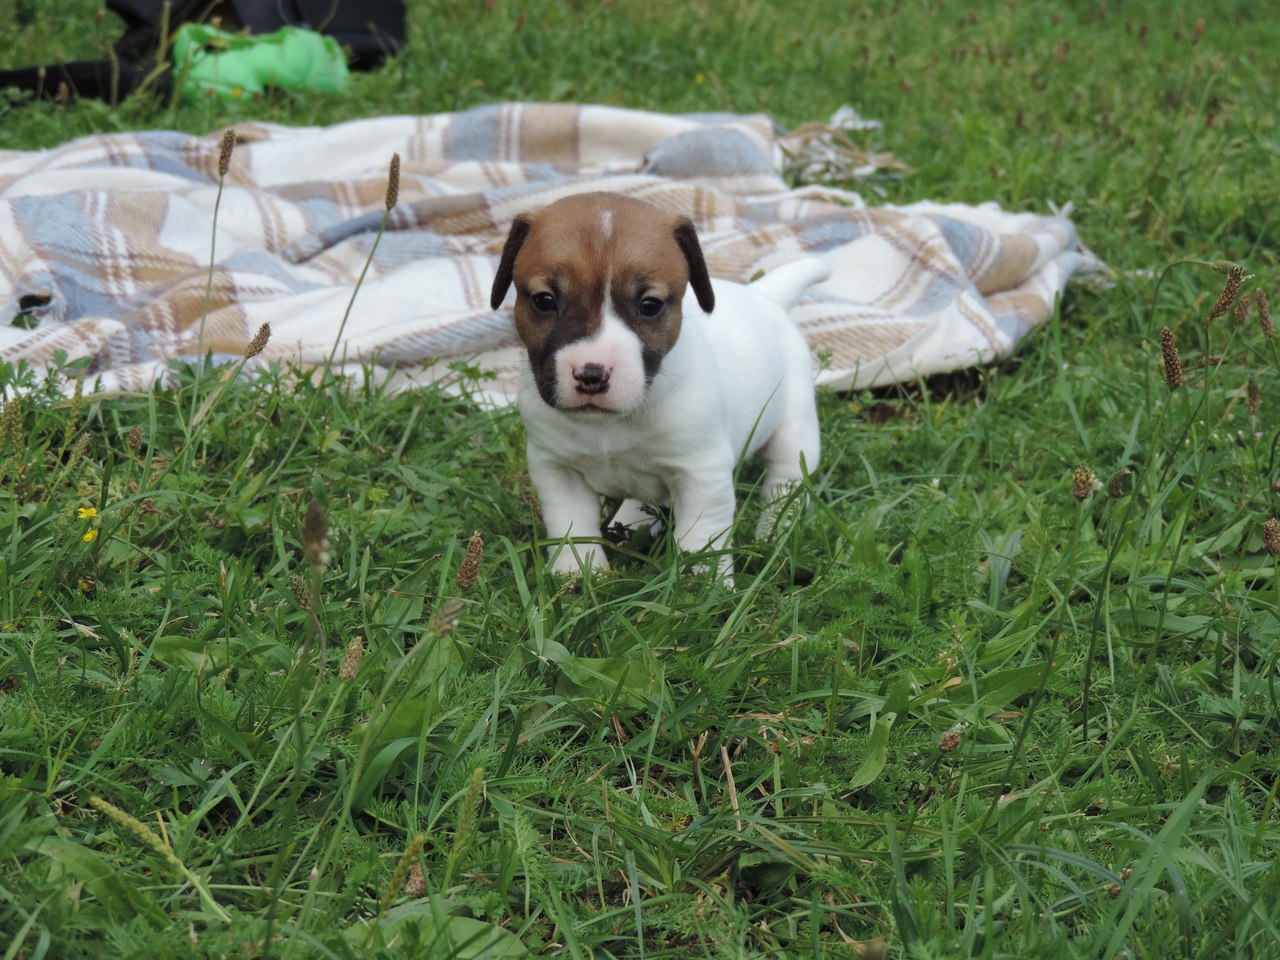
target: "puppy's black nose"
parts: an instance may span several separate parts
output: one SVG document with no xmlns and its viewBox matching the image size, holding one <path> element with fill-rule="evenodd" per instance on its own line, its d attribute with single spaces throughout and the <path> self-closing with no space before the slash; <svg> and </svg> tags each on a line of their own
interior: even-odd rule
<svg viewBox="0 0 1280 960">
<path fill-rule="evenodd" d="M 607 391 L 610 373 L 602 364 L 588 363 L 579 368 L 574 370 L 573 376 L 577 383 L 579 392 L 587 394 L 597 394 Z"/>
</svg>

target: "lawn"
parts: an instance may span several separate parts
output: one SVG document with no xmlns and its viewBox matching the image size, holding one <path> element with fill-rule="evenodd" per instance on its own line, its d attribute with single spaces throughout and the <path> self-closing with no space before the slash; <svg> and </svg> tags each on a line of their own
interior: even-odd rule
<svg viewBox="0 0 1280 960">
<path fill-rule="evenodd" d="M 1260 293 L 1280 301 L 1280 18 L 1256 0 L 1173 6 L 1155 1 L 953 3 L 420 2 L 411 2 L 408 50 L 336 99 L 284 95 L 228 108 L 139 97 L 118 106 L 0 103 L 0 149 L 33 149 L 94 132 L 163 127 L 205 133 L 248 119 L 319 125 L 372 114 L 438 112 L 509 99 L 599 102 L 670 111 L 766 112 L 786 126 L 827 117 L 844 102 L 885 123 L 875 142 L 910 168 L 869 188 L 876 202 L 988 201 L 1037 212 L 1070 201 L 1083 239 L 1114 271 L 1107 284 L 1073 284 L 1050 323 L 1002 365 L 874 392 L 820 395 L 824 451 L 809 510 L 777 543 L 753 543 L 751 503 L 737 539 L 743 575 L 726 587 L 662 539 L 627 546 L 616 575 L 570 585 L 543 571 L 519 417 L 429 391 L 395 397 L 329 380 L 295 387 L 284 370 L 246 381 L 176 365 L 172 387 L 121 397 L 65 397 L 42 371 L 0 369 L 0 913 L 0 957 L 982 957 L 1280 957 L 1280 701 L 1280 529 L 1264 525 L 1280 511 L 1280 346 L 1260 319 Z M 21 0 L 0 13 L 0 66 L 98 56 L 119 25 L 89 0 Z M 1214 262 L 1242 264 L 1245 296 L 1208 322 L 1228 278 Z M 738 478 L 745 501 L 760 477 L 749 463 Z"/>
</svg>

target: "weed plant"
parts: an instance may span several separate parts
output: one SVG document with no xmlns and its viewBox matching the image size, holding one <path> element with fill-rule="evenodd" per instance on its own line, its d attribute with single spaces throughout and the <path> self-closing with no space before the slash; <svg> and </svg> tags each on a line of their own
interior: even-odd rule
<svg viewBox="0 0 1280 960">
<path fill-rule="evenodd" d="M 218 129 L 239 118 L 318 124 L 381 110 L 433 111 L 504 98 L 613 101 L 659 109 L 762 109 L 789 123 L 822 117 L 845 100 L 886 121 L 883 142 L 913 167 L 887 197 L 990 200 L 1033 209 L 1072 198 L 1084 237 L 1115 269 L 1110 286 L 1073 286 L 1045 330 L 1002 365 L 873 393 L 819 396 L 825 451 L 807 510 L 777 542 L 752 543 L 759 469 L 743 466 L 737 582 L 719 584 L 662 538 L 619 546 L 616 575 L 568 584 L 544 571 L 519 417 L 427 389 L 408 396 L 276 365 L 247 380 L 203 362 L 173 365 L 170 385 L 127 396 L 99 396 L 71 363 L 49 373 L 19 365 L 0 368 L 0 941 L 6 957 L 1204 957 L 1280 957 L 1276 667 L 1280 652 L 1280 353 L 1266 296 L 1276 290 L 1276 19 L 1252 3 L 1218 3 L 1213 19 L 1156 3 L 804 5 L 564 4 L 520 7 L 413 3 L 409 50 L 336 101 L 285 96 L 229 109 L 162 102 L 0 106 L 0 145 L 27 149 L 84 133 L 142 126 Z M 85 1 L 52 10 L 29 0 L 16 6 L 0 59 L 90 55 L 111 30 Z M 484 375 L 459 365 L 464 388 Z"/>
</svg>

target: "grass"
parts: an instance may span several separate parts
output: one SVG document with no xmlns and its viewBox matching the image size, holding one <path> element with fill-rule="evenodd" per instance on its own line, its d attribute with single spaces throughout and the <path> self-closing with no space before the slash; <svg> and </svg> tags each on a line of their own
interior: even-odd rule
<svg viewBox="0 0 1280 960">
<path fill-rule="evenodd" d="M 886 124 L 880 140 L 913 168 L 884 199 L 939 198 L 1034 209 L 1071 199 L 1084 238 L 1118 272 L 1114 287 L 1072 287 L 1049 326 L 1003 365 L 857 396 L 821 395 L 824 451 L 812 508 L 778 544 L 751 544 L 755 467 L 743 468 L 742 576 L 733 590 L 700 576 L 664 541 L 627 547 L 617 576 L 568 589 L 543 572 L 518 417 L 427 392 L 396 398 L 332 382 L 294 386 L 286 369 L 244 383 L 178 366 L 173 387 L 125 397 L 61 399 L 38 371 L 9 368 L 0 448 L 0 937 L 6 958 L 127 956 L 418 957 L 1227 957 L 1280 956 L 1277 661 L 1280 657 L 1280 577 L 1262 525 L 1280 509 L 1280 348 L 1253 315 L 1205 321 L 1225 279 L 1192 259 L 1246 264 L 1245 291 L 1277 290 L 1277 20 L 1255 3 L 1220 3 L 1202 29 L 1195 9 L 1154 3 L 847 4 L 412 4 L 408 52 L 334 101 L 284 96 L 227 110 L 139 98 L 118 106 L 0 104 L 0 148 L 35 148 L 87 133 L 156 125 L 203 132 L 245 118 L 320 124 L 377 112 L 450 110 L 504 98 L 604 101 L 667 110 L 762 110 L 789 124 L 822 117 L 846 100 Z M 0 62 L 94 56 L 115 27 L 89 3 L 23 4 L 0 18 Z M 1165 386 L 1158 331 L 1168 325 L 1181 349 L 1183 385 Z M 456 582 L 468 540 L 478 529 L 485 547 L 473 587 Z M 191 436 L 192 412 L 216 389 L 223 391 Z"/>
</svg>

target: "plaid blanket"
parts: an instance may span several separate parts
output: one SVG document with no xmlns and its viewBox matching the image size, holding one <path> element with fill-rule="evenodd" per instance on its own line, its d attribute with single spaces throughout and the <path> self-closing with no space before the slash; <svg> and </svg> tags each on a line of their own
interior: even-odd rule
<svg viewBox="0 0 1280 960">
<path fill-rule="evenodd" d="M 794 316 L 814 347 L 818 382 L 844 389 L 883 384 L 999 359 L 1052 313 L 1055 299 L 1075 269 L 1093 264 L 1066 217 L 1008 213 L 993 205 L 869 206 L 856 192 L 824 186 L 789 187 L 785 177 L 858 177 L 890 164 L 891 158 L 859 155 L 848 132 L 857 120 L 780 135 L 766 116 L 674 116 L 604 107 L 512 103 L 441 115 L 374 118 L 319 129 L 242 124 L 213 229 L 221 137 L 152 132 L 87 137 L 44 152 L 0 152 L 0 359 L 44 365 L 57 353 L 92 358 L 89 373 L 105 391 L 128 391 L 153 384 L 173 358 L 194 358 L 200 341 L 216 354 L 238 358 L 262 322 L 272 325 L 270 344 L 254 362 L 326 363 L 333 350 L 352 369 L 373 369 L 401 386 L 445 376 L 456 359 L 496 372 L 491 394 L 510 398 L 520 361 L 509 305 L 495 313 L 487 303 L 497 256 L 512 216 L 570 193 L 602 189 L 628 194 L 693 218 L 712 274 L 741 282 L 802 255 L 817 254 L 831 261 L 835 274 L 794 308 Z M 344 329 L 341 322 L 384 213 L 388 162 L 394 150 L 402 157 L 399 199 Z M 211 249 L 215 267 L 206 308 Z"/>
</svg>

